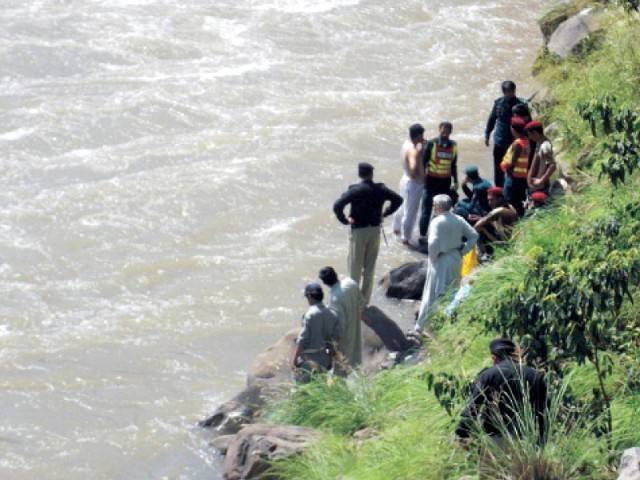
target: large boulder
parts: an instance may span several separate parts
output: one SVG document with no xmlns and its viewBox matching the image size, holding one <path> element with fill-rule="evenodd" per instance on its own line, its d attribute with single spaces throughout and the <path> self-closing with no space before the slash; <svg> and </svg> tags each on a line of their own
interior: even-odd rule
<svg viewBox="0 0 640 480">
<path fill-rule="evenodd" d="M 247 383 L 249 387 L 256 386 L 262 387 L 275 385 L 290 384 L 292 379 L 291 375 L 290 362 L 291 354 L 295 345 L 300 328 L 289 331 L 274 344 L 269 347 L 255 358 L 249 370 L 247 378 Z"/>
<path fill-rule="evenodd" d="M 640 480 L 640 448 L 636 447 L 625 450 L 622 457 L 619 472 L 618 480 Z"/>
<path fill-rule="evenodd" d="M 547 47 L 550 52 L 564 59 L 573 53 L 579 52 L 582 44 L 590 35 L 599 29 L 599 22 L 597 16 L 597 11 L 593 8 L 588 8 L 562 22 L 550 37 Z"/>
<path fill-rule="evenodd" d="M 386 295 L 392 298 L 417 300 L 421 299 L 426 279 L 426 264 L 423 262 L 411 262 L 403 265 L 391 271 L 382 281 L 386 288 Z"/>
<path fill-rule="evenodd" d="M 288 457 L 302 453 L 309 444 L 318 439 L 320 434 L 313 429 L 293 426 L 280 426 L 261 424 L 255 424 L 243 428 L 230 443 L 224 463 L 224 480 L 245 480 L 258 478 L 265 479 L 270 477 L 265 474 L 272 462 L 284 459 Z"/>
<path fill-rule="evenodd" d="M 553 33 L 558 27 L 562 23 L 577 12 L 577 10 L 572 0 L 556 0 L 547 8 L 544 16 L 540 18 L 538 22 L 544 38 L 545 46 L 548 42 Z"/>
<path fill-rule="evenodd" d="M 291 354 L 299 329 L 290 331 L 256 357 L 249 370 L 247 378 L 248 387 L 230 400 L 221 405 L 210 417 L 200 422 L 200 426 L 210 429 L 217 436 L 235 434 L 245 425 L 254 422 L 267 402 L 278 399 L 285 395 L 293 383 L 291 371 L 289 364 Z"/>
</svg>

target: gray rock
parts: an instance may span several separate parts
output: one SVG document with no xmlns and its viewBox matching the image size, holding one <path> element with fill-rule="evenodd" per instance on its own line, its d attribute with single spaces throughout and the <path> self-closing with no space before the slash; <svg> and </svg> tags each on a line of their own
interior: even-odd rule
<svg viewBox="0 0 640 480">
<path fill-rule="evenodd" d="M 259 415 L 265 403 L 283 397 L 292 385 L 292 378 L 289 360 L 294 345 L 298 330 L 291 330 L 261 354 L 256 357 L 249 370 L 247 381 L 248 387 L 237 395 L 231 400 L 223 404 L 208 418 L 200 423 L 201 427 L 210 428 L 215 435 L 223 435 L 236 434 L 244 425 L 254 422 Z"/>
<path fill-rule="evenodd" d="M 545 41 L 545 45 L 548 43 L 551 36 L 561 23 L 565 21 L 572 15 L 576 13 L 573 0 L 555 0 L 552 4 L 546 7 L 546 13 L 538 22 Z"/>
<path fill-rule="evenodd" d="M 424 262 L 413 262 L 401 266 L 391 271 L 382 281 L 383 285 L 386 285 L 386 295 L 392 298 L 403 299 L 420 300 L 426 279 L 426 266 Z"/>
<path fill-rule="evenodd" d="M 619 472 L 618 480 L 640 480 L 640 448 L 636 447 L 625 450 L 622 457 Z"/>
<path fill-rule="evenodd" d="M 245 480 L 258 478 L 265 479 L 270 478 L 266 472 L 272 462 L 284 459 L 288 457 L 302 453 L 311 443 L 319 438 L 320 434 L 313 429 L 293 426 L 278 426 L 262 424 L 254 424 L 244 428 L 234 437 L 229 446 L 224 464 L 224 480 Z"/>
<path fill-rule="evenodd" d="M 254 417 L 259 409 L 264 403 L 264 399 L 261 395 L 260 388 L 252 387 L 241 392 L 229 401 L 223 404 L 209 417 L 198 424 L 202 427 L 209 428 L 217 435 L 223 436 L 237 433 L 244 425 L 252 422 Z"/>
<path fill-rule="evenodd" d="M 599 29 L 599 24 L 596 13 L 596 9 L 588 8 L 573 16 L 561 23 L 558 28 L 554 31 L 549 40 L 547 47 L 550 52 L 564 59 L 573 53 L 577 52 L 582 42 L 591 34 Z"/>
<path fill-rule="evenodd" d="M 223 435 L 216 438 L 212 441 L 210 445 L 218 451 L 221 455 L 226 455 L 228 449 L 231 442 L 236 435 Z"/>
</svg>

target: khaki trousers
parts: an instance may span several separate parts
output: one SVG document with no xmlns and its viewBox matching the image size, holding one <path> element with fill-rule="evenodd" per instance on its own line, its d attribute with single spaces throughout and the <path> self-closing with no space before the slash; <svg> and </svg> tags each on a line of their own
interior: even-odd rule
<svg viewBox="0 0 640 480">
<path fill-rule="evenodd" d="M 351 229 L 348 263 L 348 267 L 350 276 L 359 286 L 365 303 L 369 304 L 373 290 L 375 271 L 375 267 L 380 245 L 381 226 Z"/>
</svg>

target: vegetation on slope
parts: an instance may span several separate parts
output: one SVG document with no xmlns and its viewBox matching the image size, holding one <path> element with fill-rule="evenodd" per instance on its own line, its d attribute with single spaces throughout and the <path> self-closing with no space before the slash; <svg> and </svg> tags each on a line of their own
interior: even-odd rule
<svg viewBox="0 0 640 480">
<path fill-rule="evenodd" d="M 527 361 L 550 372 L 554 421 L 543 448 L 529 436 L 513 446 L 508 460 L 497 465 L 496 478 L 601 479 L 615 478 L 614 465 L 623 449 L 640 443 L 640 305 L 637 287 L 640 278 L 640 256 L 637 249 L 640 232 L 640 178 L 637 174 L 640 158 L 640 24 L 636 13 L 612 6 L 604 15 L 605 32 L 597 47 L 578 58 L 559 63 L 551 61 L 537 66 L 550 91 L 540 113 L 547 121 L 557 122 L 556 148 L 563 146 L 563 158 L 583 175 L 579 192 L 555 202 L 554 206 L 522 222 L 511 246 L 500 252 L 495 262 L 479 271 L 470 294 L 452 319 L 439 318 L 435 323 L 436 339 L 429 343 L 430 360 L 427 364 L 386 371 L 372 378 L 325 379 L 297 388 L 287 400 L 275 406 L 270 416 L 278 422 L 314 426 L 327 434 L 304 455 L 273 465 L 282 478 L 311 480 L 344 479 L 457 479 L 464 475 L 475 475 L 479 448 L 462 449 L 452 435 L 468 384 L 479 370 L 489 365 L 487 343 L 498 334 L 513 336 L 527 348 Z M 369 435 L 352 435 L 368 428 Z"/>
</svg>

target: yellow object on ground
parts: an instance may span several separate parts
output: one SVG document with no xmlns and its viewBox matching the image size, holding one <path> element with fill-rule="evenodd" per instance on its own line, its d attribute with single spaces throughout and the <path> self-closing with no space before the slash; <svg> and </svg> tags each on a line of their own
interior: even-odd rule
<svg viewBox="0 0 640 480">
<path fill-rule="evenodd" d="M 474 248 L 465 255 L 462 262 L 461 273 L 461 277 L 464 278 L 471 274 L 478 264 L 478 257 L 477 248 Z"/>
</svg>

